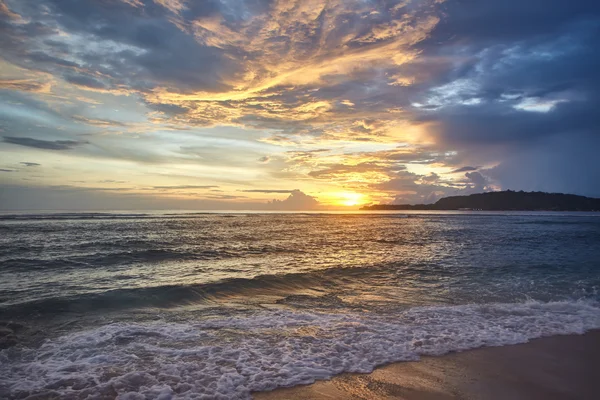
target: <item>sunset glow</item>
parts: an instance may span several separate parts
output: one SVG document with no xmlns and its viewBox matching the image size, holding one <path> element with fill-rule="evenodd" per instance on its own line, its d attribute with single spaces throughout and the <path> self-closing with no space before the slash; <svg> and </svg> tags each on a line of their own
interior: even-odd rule
<svg viewBox="0 0 600 400">
<path fill-rule="evenodd" d="M 598 144 L 594 117 L 597 79 L 592 73 L 598 63 L 594 46 L 598 24 L 584 5 L 564 16 L 566 23 L 550 27 L 541 24 L 509 35 L 506 27 L 514 21 L 492 4 L 470 8 L 455 0 L 330 1 L 120 0 L 102 1 L 0 0 L 0 17 L 4 26 L 0 70 L 0 179 L 3 208 L 98 209 L 344 209 L 368 203 L 429 203 L 445 196 L 504 189 L 564 191 L 588 195 L 598 194 L 598 186 L 582 176 L 598 176 L 598 167 L 587 162 Z M 494 37 L 478 31 L 489 25 Z M 532 26 L 525 16 L 522 25 Z"/>
<path fill-rule="evenodd" d="M 364 197 L 365 196 L 359 193 L 347 192 L 345 192 L 340 195 L 344 199 L 339 203 L 342 205 L 350 207 L 360 205 L 364 203 L 363 199 Z"/>
</svg>

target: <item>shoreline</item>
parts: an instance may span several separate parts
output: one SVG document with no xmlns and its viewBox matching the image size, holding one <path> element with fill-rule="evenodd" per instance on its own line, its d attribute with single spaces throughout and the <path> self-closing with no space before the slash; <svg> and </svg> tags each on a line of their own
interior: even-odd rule
<svg viewBox="0 0 600 400">
<path fill-rule="evenodd" d="M 369 374 L 344 373 L 323 381 L 318 381 L 313 384 L 253 393 L 253 398 L 257 400 L 359 400 L 388 400 L 403 399 L 412 400 L 471 399 L 597 399 L 600 391 L 600 330 L 593 330 L 581 335 L 552 336 L 536 339 L 526 343 L 496 347 L 486 347 L 434 357 L 423 357 L 420 361 L 398 362 L 379 367 Z"/>
</svg>

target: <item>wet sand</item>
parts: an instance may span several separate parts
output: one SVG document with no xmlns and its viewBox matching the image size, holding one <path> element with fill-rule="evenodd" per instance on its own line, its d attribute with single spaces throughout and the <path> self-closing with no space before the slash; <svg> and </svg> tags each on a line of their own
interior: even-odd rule
<svg viewBox="0 0 600 400">
<path fill-rule="evenodd" d="M 463 399 L 496 399 L 501 400 L 538 399 L 542 400 L 557 399 L 600 399 L 600 331 L 592 331 L 583 335 L 559 336 L 537 339 L 528 343 L 501 347 L 482 348 L 438 357 L 426 357 L 417 362 L 396 363 L 381 367 L 369 374 L 343 374 L 326 381 L 320 381 L 311 385 L 280 389 L 270 392 L 254 393 L 255 400 L 359 400 L 407 399 L 424 400 Z"/>
</svg>

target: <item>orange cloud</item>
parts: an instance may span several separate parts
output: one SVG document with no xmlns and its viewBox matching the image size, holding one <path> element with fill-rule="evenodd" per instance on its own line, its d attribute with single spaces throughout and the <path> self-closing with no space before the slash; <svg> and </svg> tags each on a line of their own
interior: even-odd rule
<svg viewBox="0 0 600 400">
<path fill-rule="evenodd" d="M 363 120 L 370 118 L 379 120 L 379 126 L 368 133 L 372 140 L 398 140 L 404 127 L 398 121 L 402 109 L 392 109 L 384 104 L 374 109 L 359 108 L 354 99 L 323 96 L 325 90 L 350 83 L 366 74 L 378 80 L 391 93 L 399 82 L 413 82 L 413 77 L 403 78 L 397 68 L 417 58 L 419 53 L 412 47 L 427 37 L 439 21 L 428 1 L 411 4 L 404 2 L 394 7 L 385 18 L 373 12 L 373 8 L 366 2 L 342 1 L 282 1 L 275 1 L 268 10 L 245 19 L 232 21 L 219 14 L 194 20 L 188 23 L 178 22 L 181 29 L 191 32 L 200 43 L 220 49 L 238 66 L 235 73 L 221 75 L 222 83 L 227 90 L 182 93 L 159 87 L 143 95 L 148 103 L 173 105 L 184 108 L 186 112 L 176 116 L 166 115 L 162 117 L 186 124 L 208 126 L 227 125 L 261 128 L 285 129 L 287 125 L 295 124 L 296 130 L 303 130 L 298 122 L 306 123 L 304 130 L 317 129 L 331 139 L 350 139 L 357 134 L 352 130 Z M 397 72 L 388 75 L 387 69 Z"/>
</svg>

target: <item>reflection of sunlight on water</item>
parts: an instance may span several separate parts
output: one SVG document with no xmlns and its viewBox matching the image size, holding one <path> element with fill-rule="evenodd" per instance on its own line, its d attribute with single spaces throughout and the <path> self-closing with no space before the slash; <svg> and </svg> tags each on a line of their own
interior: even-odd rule
<svg viewBox="0 0 600 400">
<path fill-rule="evenodd" d="M 395 214 L 286 214 L 238 215 L 234 218 L 223 218 L 219 215 L 174 216 L 156 219 L 95 219 L 18 221 L 14 235 L 19 248 L 5 248 L 0 259 L 11 279 L 0 282 L 0 289 L 13 294 L 2 299 L 5 303 L 96 294 L 102 297 L 89 304 L 124 304 L 170 306 L 207 303 L 240 307 L 279 305 L 289 307 L 333 309 L 345 307 L 371 309 L 395 303 L 404 305 L 441 304 L 521 298 L 526 295 L 545 299 L 578 294 L 588 296 L 599 284 L 599 278 L 592 268 L 600 262 L 598 242 L 591 239 L 600 236 L 600 224 L 586 218 L 548 215 L 464 215 L 457 213 L 403 213 L 401 218 Z M 527 223 L 541 218 L 557 223 Z"/>
</svg>

